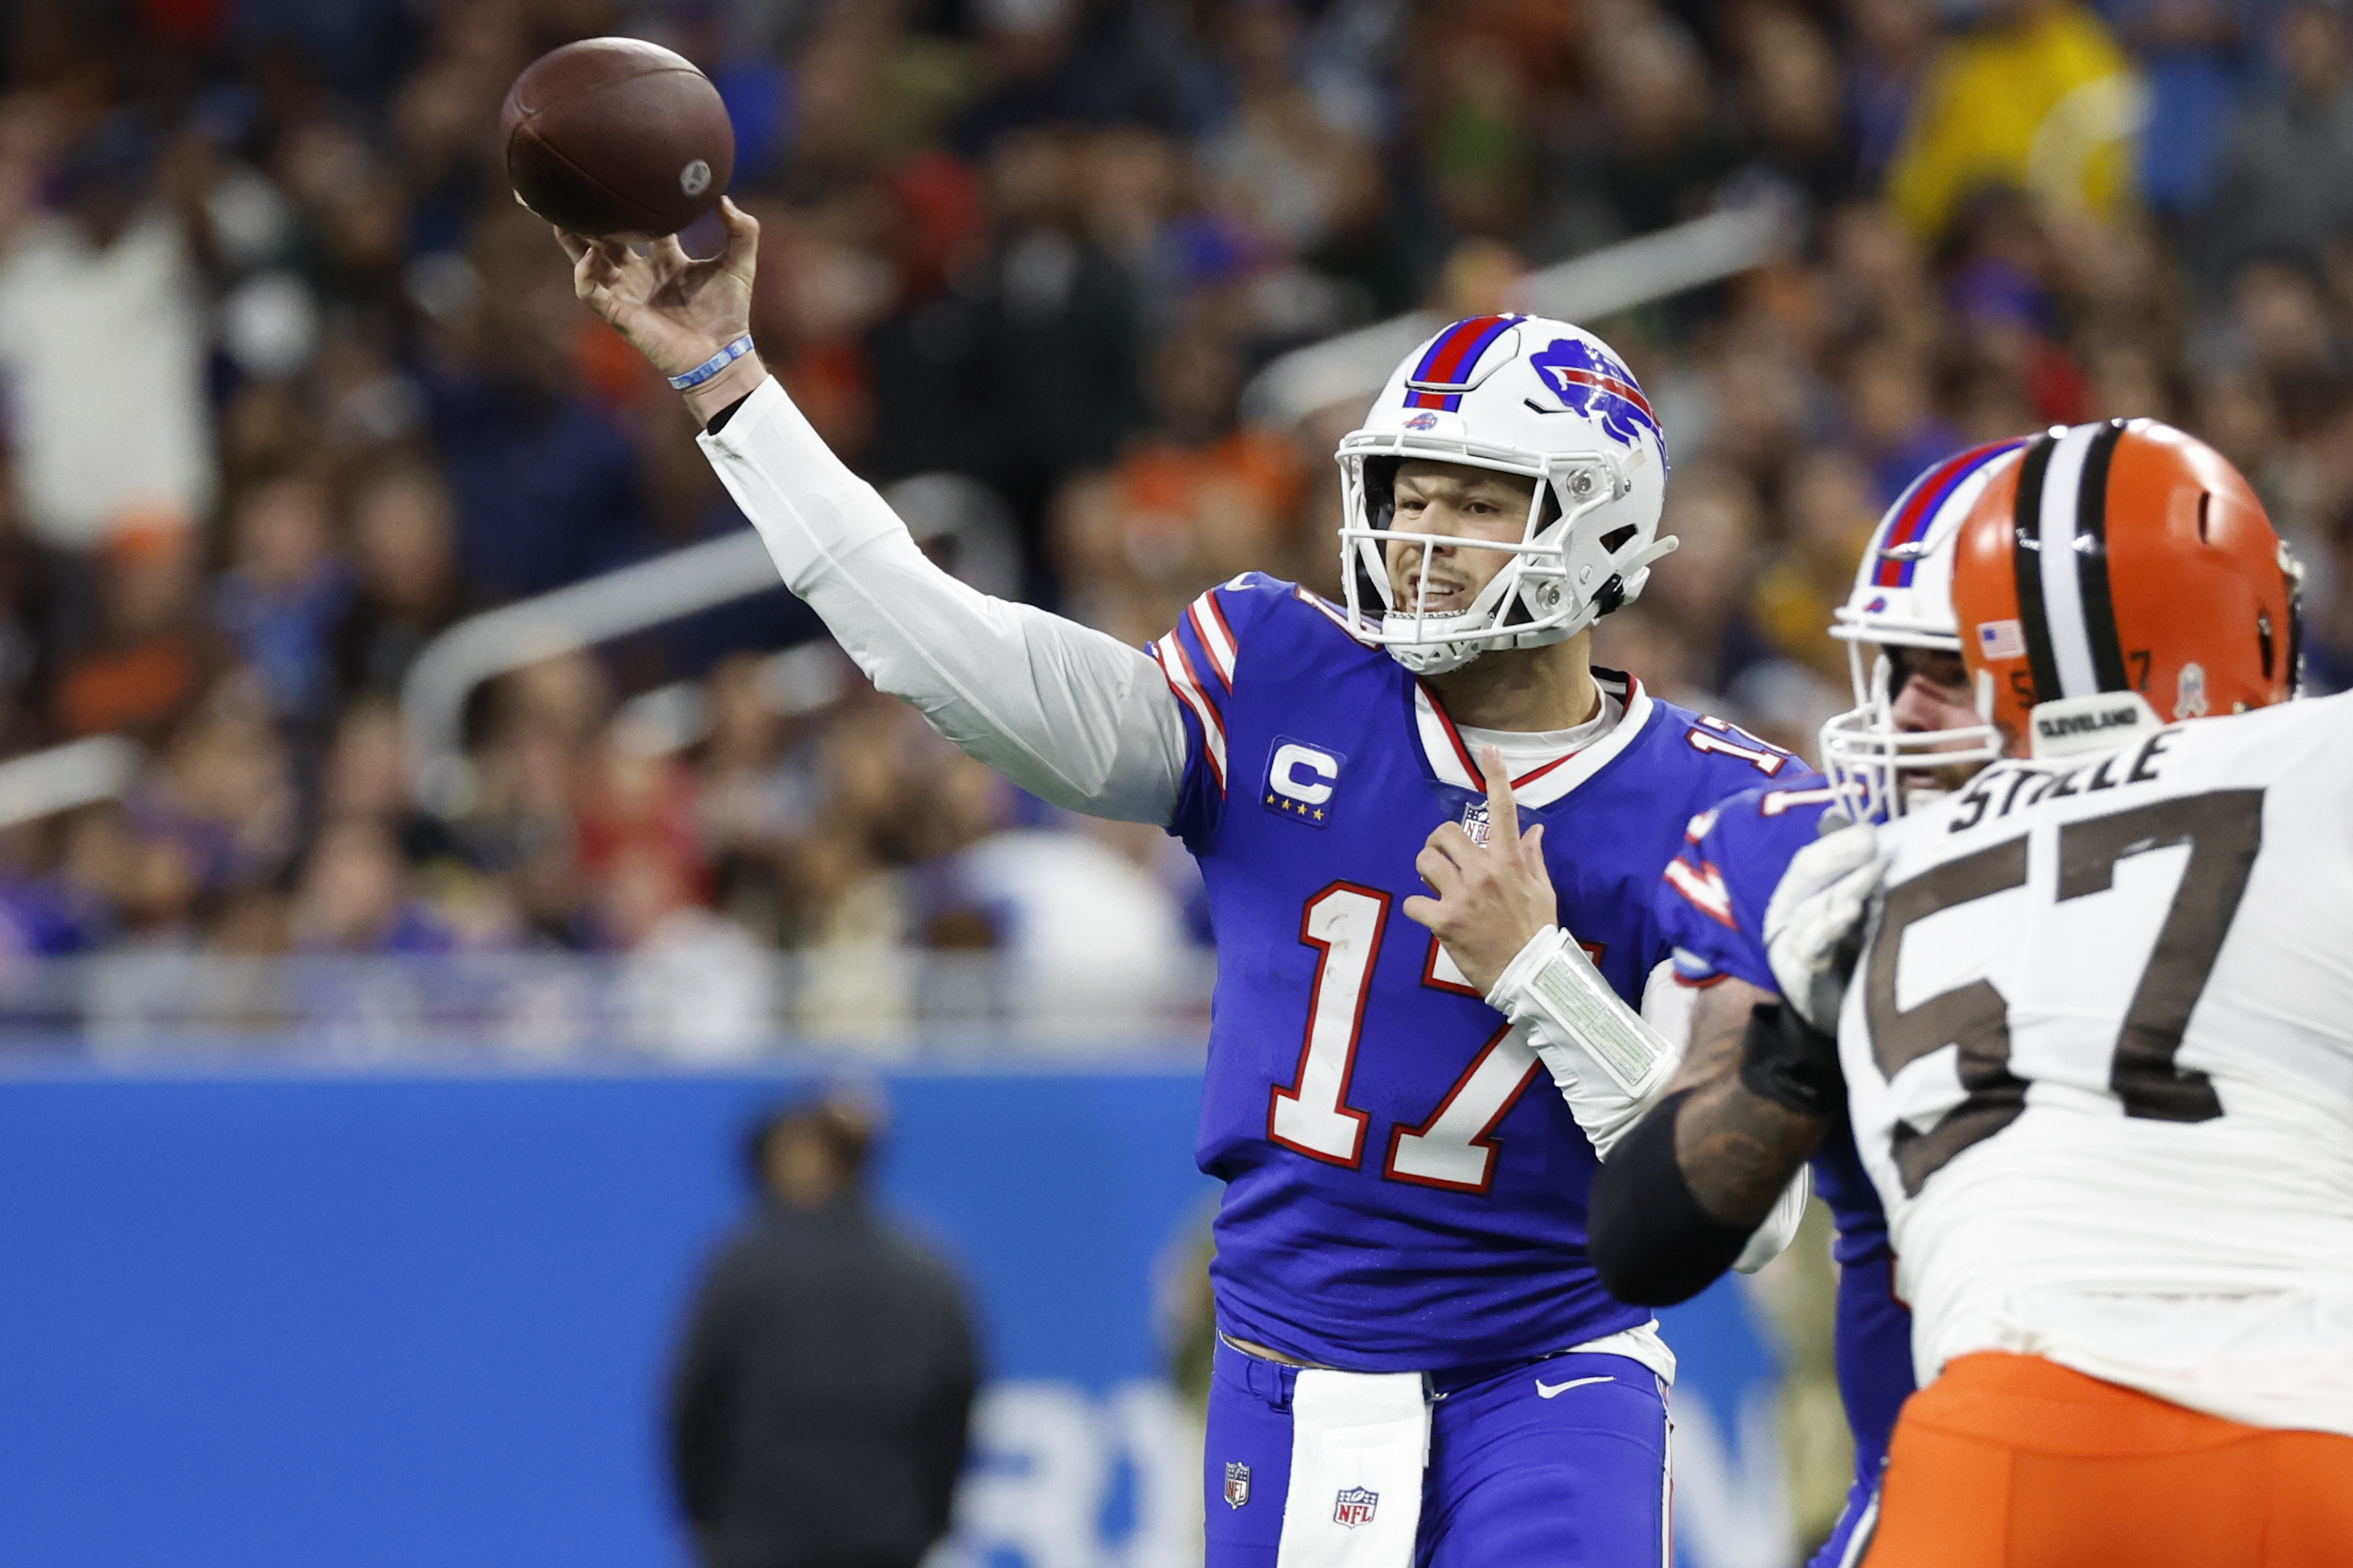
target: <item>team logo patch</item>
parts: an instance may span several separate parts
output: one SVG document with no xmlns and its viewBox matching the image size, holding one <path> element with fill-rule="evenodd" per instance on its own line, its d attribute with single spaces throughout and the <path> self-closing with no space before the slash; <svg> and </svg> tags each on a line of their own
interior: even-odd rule
<svg viewBox="0 0 2353 1568">
<path fill-rule="evenodd" d="M 1530 357 L 1529 365 L 1567 408 L 1596 422 L 1613 440 L 1630 448 L 1639 447 L 1641 432 L 1648 431 L 1664 458 L 1666 447 L 1654 414 L 1629 369 L 1599 345 L 1573 338 L 1561 338 Z"/>
<path fill-rule="evenodd" d="M 1250 1493 L 1250 1468 L 1245 1462 L 1229 1461 L 1225 1466 L 1224 1500 L 1230 1509 L 1238 1510 L 1248 1502 Z"/>
<path fill-rule="evenodd" d="M 1261 792 L 1262 806 L 1280 815 L 1318 827 L 1328 826 L 1345 754 L 1290 738 L 1278 736 L 1270 757 L 1266 777 Z"/>
<path fill-rule="evenodd" d="M 1403 422 L 1407 429 L 1418 431 L 1427 431 L 1435 427 L 1438 422 L 1437 415 L 1427 411 L 1413 414 Z"/>
<path fill-rule="evenodd" d="M 2026 656 L 2027 648 L 2021 623 L 2014 618 L 1978 624 L 1978 630 L 1981 657 L 1990 660 L 2015 658 Z"/>
<path fill-rule="evenodd" d="M 1371 1522 L 1375 1516 L 1377 1503 L 1377 1494 L 1371 1490 L 1360 1488 L 1342 1489 L 1337 1493 L 1334 1516 L 1335 1522 L 1351 1529 Z"/>
</svg>

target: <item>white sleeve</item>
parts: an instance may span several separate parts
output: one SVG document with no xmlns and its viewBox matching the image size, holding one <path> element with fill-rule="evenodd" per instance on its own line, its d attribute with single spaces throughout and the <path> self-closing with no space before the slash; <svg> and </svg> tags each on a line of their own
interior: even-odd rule
<svg viewBox="0 0 2353 1568">
<path fill-rule="evenodd" d="M 1732 1267 L 1737 1273 L 1754 1274 L 1780 1255 L 1795 1238 L 1813 1192 L 1810 1164 L 1800 1166 L 1763 1221 L 1753 1233 Z"/>
<path fill-rule="evenodd" d="M 698 440 L 724 486 L 759 531 L 787 587 L 815 608 L 845 651 L 880 689 L 909 700 L 951 742 L 1044 799 L 1090 815 L 1166 825 L 1173 816 L 1186 763 L 1186 735 L 1176 700 L 1154 659 L 1108 636 L 1027 605 L 987 597 L 934 565 L 877 492 L 836 458 L 773 378 L 747 396 L 718 433 Z"/>
<path fill-rule="evenodd" d="M 1567 930 L 1548 925 L 1530 939 L 1500 975 L 1484 1000 L 1515 1025 L 1527 1029 L 1528 1044 L 1550 1071 L 1569 1109 L 1601 1160 L 1665 1091 L 1682 1056 L 1682 1045 L 1619 997 Z M 1671 967 L 1663 963 L 1654 971 L 1645 997 L 1658 991 L 1659 972 Z"/>
</svg>

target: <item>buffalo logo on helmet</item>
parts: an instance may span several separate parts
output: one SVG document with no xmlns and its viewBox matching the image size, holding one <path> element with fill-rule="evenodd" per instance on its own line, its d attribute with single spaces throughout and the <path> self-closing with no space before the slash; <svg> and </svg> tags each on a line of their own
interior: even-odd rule
<svg viewBox="0 0 2353 1568">
<path fill-rule="evenodd" d="M 1435 427 L 1438 422 L 1437 415 L 1423 410 L 1413 415 L 1404 421 L 1405 428 L 1417 431 L 1427 431 Z"/>
<path fill-rule="evenodd" d="M 1378 1494 L 1369 1489 L 1357 1488 L 1342 1489 L 1336 1494 L 1334 1521 L 1351 1530 L 1372 1521 L 1377 1509 Z"/>
<path fill-rule="evenodd" d="M 1568 411 L 1579 414 L 1597 424 L 1613 440 L 1630 448 L 1638 447 L 1642 431 L 1648 431 L 1664 458 L 1665 441 L 1652 409 L 1629 369 L 1599 343 L 1578 338 L 1559 338 L 1530 358 L 1530 366 Z"/>
</svg>

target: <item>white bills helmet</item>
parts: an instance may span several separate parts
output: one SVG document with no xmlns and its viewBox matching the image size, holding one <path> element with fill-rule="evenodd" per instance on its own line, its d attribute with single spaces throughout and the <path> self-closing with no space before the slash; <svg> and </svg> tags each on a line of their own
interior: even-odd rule
<svg viewBox="0 0 2353 1568">
<path fill-rule="evenodd" d="M 1341 439 L 1336 456 L 1343 473 L 1342 578 L 1350 628 L 1419 675 L 1457 669 L 1491 647 L 1531 647 L 1565 640 L 1642 592 L 1652 563 L 1676 547 L 1674 538 L 1657 538 L 1667 465 L 1666 446 L 1651 406 L 1624 363 L 1597 337 L 1566 321 L 1505 313 L 1472 318 L 1448 326 L 1401 361 L 1362 427 Z M 1465 465 L 1536 479 L 1520 541 L 1497 542 L 1392 530 L 1395 476 L 1407 459 Z M 1388 544 L 1419 542 L 1426 566 L 1436 547 L 1463 547 L 1505 552 L 1510 558 L 1464 610 L 1425 614 L 1426 569 L 1414 595 L 1399 604 L 1386 562 Z"/>
<path fill-rule="evenodd" d="M 1892 711 L 1902 687 L 1895 676 L 1904 648 L 1962 652 L 1952 592 L 1956 546 L 1963 523 L 1991 480 L 2030 443 L 2023 437 L 1976 447 L 1939 461 L 1914 479 L 1877 524 L 1862 558 L 1849 601 L 1835 610 L 1830 635 L 1847 643 L 1855 707 L 1826 722 L 1820 735 L 1822 767 L 1832 781 L 1858 788 L 1857 809 L 1881 817 L 1904 813 L 1907 792 L 1923 782 L 1905 776 L 1997 760 L 2002 753 L 2001 737 L 1990 723 L 1932 731 L 1898 732 Z"/>
</svg>

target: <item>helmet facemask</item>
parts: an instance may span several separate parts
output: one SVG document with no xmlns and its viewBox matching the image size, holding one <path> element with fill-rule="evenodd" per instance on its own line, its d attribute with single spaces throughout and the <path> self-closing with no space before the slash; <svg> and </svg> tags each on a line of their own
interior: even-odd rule
<svg viewBox="0 0 2353 1568">
<path fill-rule="evenodd" d="M 1852 808 L 1873 818 L 1900 816 L 1911 805 L 1947 792 L 1964 776 L 2004 754 L 2000 732 L 1981 712 L 1973 723 L 1905 732 L 1894 712 L 1910 678 L 1908 664 L 1929 653 L 1963 657 L 1961 628 L 1952 604 L 1951 580 L 1959 531 L 1977 498 L 2012 464 L 2027 440 L 2017 438 L 1976 447 L 1932 464 L 1912 481 L 1882 517 L 1859 563 L 1849 600 L 1835 610 L 1829 636 L 1846 644 L 1853 707 L 1826 722 L 1819 737 L 1824 773 L 1853 793 Z"/>
<path fill-rule="evenodd" d="M 1883 819 L 1904 815 L 1910 805 L 1949 793 L 1959 779 L 2004 755 L 2000 731 L 1991 722 L 1927 731 L 1902 731 L 1893 710 L 1910 678 L 1909 657 L 1924 652 L 1947 652 L 1958 658 L 1958 647 L 1926 638 L 1911 643 L 1867 644 L 1858 637 L 1846 639 L 1855 707 L 1828 721 L 1820 734 L 1822 769 L 1833 783 L 1851 791 L 1852 808 L 1863 819 Z"/>
<path fill-rule="evenodd" d="M 1639 595 L 1653 562 L 1676 548 L 1674 538 L 1642 540 L 1643 530 L 1629 522 L 1606 530 L 1600 510 L 1630 493 L 1631 484 L 1616 457 L 1597 451 L 1544 454 L 1359 431 L 1344 440 L 1337 457 L 1343 474 L 1342 573 L 1346 613 L 1354 636 L 1381 647 L 1417 675 L 1440 674 L 1461 668 L 1491 648 L 1539 647 L 1566 640 Z M 1399 467 L 1411 459 L 1534 479 L 1525 518 L 1517 541 L 1395 530 L 1395 480 Z M 1467 605 L 1445 614 L 1427 609 L 1430 563 L 1439 549 L 1473 550 L 1509 556 Z M 1422 550 L 1413 594 L 1400 603 L 1388 569 L 1389 546 L 1410 543 Z M 1368 612 L 1373 602 L 1381 607 L 1377 623 Z"/>
</svg>

